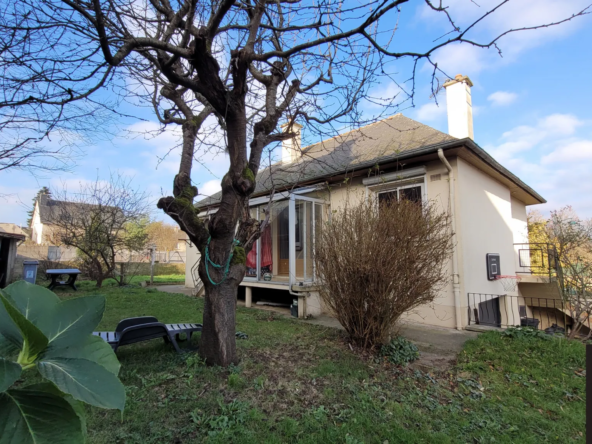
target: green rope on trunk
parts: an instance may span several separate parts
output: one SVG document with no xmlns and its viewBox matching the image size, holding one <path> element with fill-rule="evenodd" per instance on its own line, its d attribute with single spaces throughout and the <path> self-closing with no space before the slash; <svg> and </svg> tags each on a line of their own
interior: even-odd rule
<svg viewBox="0 0 592 444">
<path fill-rule="evenodd" d="M 227 278 L 229 270 L 230 263 L 234 254 L 234 247 L 239 245 L 241 243 L 236 239 L 234 238 L 231 252 L 225 266 L 223 265 L 214 263 L 210 258 L 209 253 L 209 246 L 211 239 L 211 235 L 208 239 L 206 247 L 205 256 L 206 261 L 205 265 L 206 271 L 207 276 L 211 284 L 216 286 L 222 284 Z M 214 282 L 209 273 L 209 264 L 215 268 L 219 269 L 224 267 L 224 273 L 222 281 L 218 282 Z"/>
</svg>

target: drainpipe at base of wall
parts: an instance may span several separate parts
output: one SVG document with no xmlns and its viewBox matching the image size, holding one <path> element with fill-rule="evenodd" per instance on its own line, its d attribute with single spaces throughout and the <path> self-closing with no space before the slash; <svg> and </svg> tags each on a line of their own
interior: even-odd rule
<svg viewBox="0 0 592 444">
<path fill-rule="evenodd" d="M 452 168 L 448 161 L 445 157 L 442 149 L 438 149 L 438 156 L 448 171 L 449 179 L 449 202 L 451 222 L 453 248 L 452 267 L 453 288 L 455 307 L 456 330 L 463 330 L 462 322 L 461 307 L 460 285 L 460 281 L 458 269 L 458 258 L 456 232 L 455 209 L 454 177 Z"/>
</svg>

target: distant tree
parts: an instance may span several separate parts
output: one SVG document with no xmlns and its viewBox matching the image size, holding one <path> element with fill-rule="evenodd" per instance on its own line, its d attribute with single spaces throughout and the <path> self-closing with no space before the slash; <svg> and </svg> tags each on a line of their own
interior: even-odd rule
<svg viewBox="0 0 592 444">
<path fill-rule="evenodd" d="M 592 335 L 590 320 L 592 313 L 592 219 L 580 219 L 572 207 L 567 206 L 556 211 L 552 211 L 545 227 L 545 234 L 550 243 L 555 245 L 561 269 L 560 277 L 565 309 L 573 320 L 573 324 L 569 337 L 573 338 L 579 335 L 583 327 L 587 327 L 586 340 Z"/>
<path fill-rule="evenodd" d="M 149 237 L 150 242 L 156 245 L 157 250 L 171 251 L 176 249 L 179 240 L 179 229 L 177 225 L 167 224 L 161 221 L 155 221 L 148 224 L 146 229 Z"/>
<path fill-rule="evenodd" d="M 538 210 L 532 210 L 527 215 L 527 219 L 528 235 L 529 243 L 533 244 L 540 243 L 549 243 L 548 235 L 546 230 L 547 220 Z"/>
<path fill-rule="evenodd" d="M 117 277 L 117 258 L 122 262 L 129 262 L 130 256 L 144 250 L 148 241 L 148 235 L 146 231 L 146 224 L 148 209 L 147 197 L 145 193 L 133 188 L 129 180 L 113 174 L 108 182 L 98 180 L 89 184 L 82 184 L 80 190 L 71 194 L 65 189 L 55 193 L 58 199 L 49 216 L 49 221 L 54 227 L 53 233 L 57 242 L 77 249 L 86 272 L 97 281 L 97 287 L 101 287 L 106 278 Z M 121 285 L 125 282 L 123 278 L 117 280 Z"/>
<path fill-rule="evenodd" d="M 33 199 L 33 205 L 32 209 L 27 212 L 28 217 L 27 222 L 27 226 L 31 228 L 33 215 L 36 204 L 39 199 L 41 195 L 47 195 L 51 197 L 51 192 L 49 188 L 45 186 L 38 191 L 36 195 Z"/>
</svg>

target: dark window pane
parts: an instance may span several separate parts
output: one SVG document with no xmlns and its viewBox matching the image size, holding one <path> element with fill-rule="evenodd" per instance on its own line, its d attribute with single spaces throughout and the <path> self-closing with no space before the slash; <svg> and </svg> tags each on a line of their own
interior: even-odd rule
<svg viewBox="0 0 592 444">
<path fill-rule="evenodd" d="M 399 191 L 400 193 L 400 197 L 403 199 L 409 200 L 413 202 L 420 203 L 420 205 L 422 201 L 421 188 L 422 187 L 418 186 L 417 187 L 413 187 L 401 189 Z"/>
<path fill-rule="evenodd" d="M 394 191 L 382 193 L 378 194 L 379 207 L 380 206 L 393 202 L 397 201 L 397 192 L 396 190 Z"/>
</svg>

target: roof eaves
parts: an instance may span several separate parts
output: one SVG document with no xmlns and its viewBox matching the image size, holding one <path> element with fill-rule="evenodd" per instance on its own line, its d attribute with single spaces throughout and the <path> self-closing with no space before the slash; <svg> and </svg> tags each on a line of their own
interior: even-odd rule
<svg viewBox="0 0 592 444">
<path fill-rule="evenodd" d="M 26 240 L 26 236 L 21 234 L 5 232 L 4 231 L 0 231 L 0 237 L 7 238 L 13 238 L 19 240 Z"/>
<path fill-rule="evenodd" d="M 334 174 L 341 174 L 352 173 L 378 164 L 382 164 L 397 160 L 404 160 L 429 154 L 437 153 L 438 149 L 446 150 L 455 148 L 466 147 L 484 162 L 521 188 L 541 203 L 546 203 L 545 199 L 533 189 L 504 167 L 470 138 L 466 138 L 442 142 L 435 144 L 408 150 L 357 164 L 350 169 L 343 170 Z M 209 198 L 196 203 L 195 206 L 198 209 L 210 206 L 217 206 L 220 202 L 210 203 L 205 203 Z M 308 183 L 331 177 L 327 174 L 307 178 L 306 182 Z M 270 190 L 263 190 L 259 193 L 255 193 L 250 197 L 257 197 L 267 195 Z M 288 184 L 283 188 L 275 190 L 280 191 L 292 188 L 295 184 Z"/>
<path fill-rule="evenodd" d="M 490 166 L 520 187 L 541 203 L 546 203 L 547 201 L 538 193 L 519 178 L 503 166 L 471 139 L 468 138 L 458 140 L 463 143 L 462 144 L 468 148 L 482 160 Z"/>
</svg>

